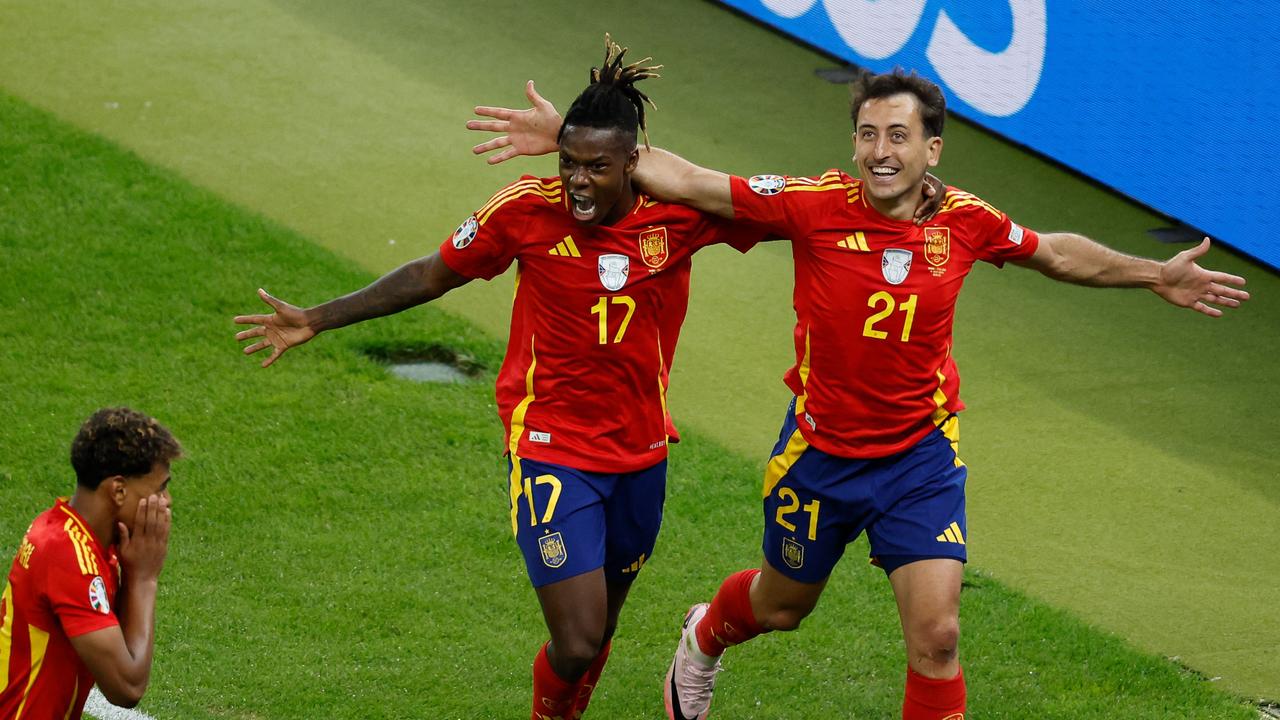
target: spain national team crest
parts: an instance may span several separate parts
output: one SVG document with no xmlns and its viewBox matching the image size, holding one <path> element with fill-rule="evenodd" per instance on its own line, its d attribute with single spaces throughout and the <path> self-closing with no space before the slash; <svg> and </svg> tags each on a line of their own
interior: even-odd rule
<svg viewBox="0 0 1280 720">
<path fill-rule="evenodd" d="M 668 258 L 668 236 L 666 227 L 658 227 L 640 233 L 639 242 L 642 260 L 648 266 L 655 269 L 660 268 Z"/>
<path fill-rule="evenodd" d="M 629 273 L 629 259 L 626 255 L 614 254 L 599 255 L 598 262 L 598 271 L 601 283 L 608 291 L 616 291 L 621 289 L 626 283 Z"/>
<path fill-rule="evenodd" d="M 100 576 L 96 576 L 91 582 L 89 589 L 89 599 L 91 607 L 96 611 L 105 615 L 110 613 L 110 606 L 104 581 Z"/>
<path fill-rule="evenodd" d="M 550 568 L 557 568 L 563 565 L 567 559 L 567 553 L 560 531 L 540 537 L 538 543 L 543 563 Z"/>
<path fill-rule="evenodd" d="M 803 566 L 804 556 L 804 547 L 793 539 L 784 537 L 782 553 L 783 559 L 787 566 L 793 569 L 799 569 Z"/>
<path fill-rule="evenodd" d="M 882 274 L 890 284 L 898 285 L 905 281 L 909 273 L 912 261 L 912 251 L 893 248 L 888 248 L 883 251 L 882 260 Z"/>
<path fill-rule="evenodd" d="M 925 227 L 924 232 L 924 242 L 925 258 L 930 265 L 937 267 L 944 265 L 948 261 L 950 245 L 949 228 L 945 227 Z"/>
</svg>

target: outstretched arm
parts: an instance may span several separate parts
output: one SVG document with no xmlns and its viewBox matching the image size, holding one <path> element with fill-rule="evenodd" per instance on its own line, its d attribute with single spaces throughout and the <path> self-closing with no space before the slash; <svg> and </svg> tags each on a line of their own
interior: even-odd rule
<svg viewBox="0 0 1280 720">
<path fill-rule="evenodd" d="M 260 298 L 274 309 L 273 314 L 243 315 L 234 318 L 235 323 L 255 326 L 237 333 L 236 340 L 262 339 L 243 348 L 246 356 L 271 347 L 272 352 L 262 363 L 263 368 L 270 366 L 288 349 L 305 343 L 321 332 L 399 312 L 435 299 L 470 280 L 451 269 L 437 253 L 412 261 L 388 273 L 364 289 L 307 309 L 301 308 L 282 301 L 259 289 Z"/>
<path fill-rule="evenodd" d="M 1234 308 L 1249 299 L 1249 293 L 1235 286 L 1245 286 L 1245 278 L 1202 268 L 1194 262 L 1211 248 L 1208 237 L 1197 247 L 1186 250 L 1163 262 L 1119 253 L 1078 234 L 1066 233 L 1046 233 L 1040 235 L 1039 245 L 1031 257 L 1016 264 L 1036 270 L 1053 279 L 1095 287 L 1143 287 L 1151 290 L 1171 304 L 1192 309 L 1213 317 L 1222 316 L 1222 310 L 1215 306 Z"/>
<path fill-rule="evenodd" d="M 521 155 L 534 156 L 555 152 L 562 119 L 552 103 L 539 94 L 532 80 L 526 82 L 525 93 L 532 106 L 528 109 L 518 110 L 493 106 L 476 106 L 475 114 L 492 119 L 467 121 L 466 127 L 471 130 L 500 133 L 500 136 L 473 146 L 473 153 L 478 155 L 499 150 L 487 158 L 488 164 L 497 164 Z M 708 213 L 732 219 L 734 215 L 729 176 L 722 172 L 698 166 L 664 149 L 641 149 L 639 163 L 633 177 L 637 185 L 647 193 L 660 200 L 687 205 Z M 931 218 L 938 210 L 945 194 L 945 187 L 935 176 L 927 175 L 922 188 L 922 197 L 914 218 L 919 223 Z"/>
</svg>

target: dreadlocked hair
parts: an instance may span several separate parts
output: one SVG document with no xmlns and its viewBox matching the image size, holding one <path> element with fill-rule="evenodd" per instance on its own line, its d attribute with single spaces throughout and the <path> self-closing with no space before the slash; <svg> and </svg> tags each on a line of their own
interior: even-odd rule
<svg viewBox="0 0 1280 720">
<path fill-rule="evenodd" d="M 573 126 L 599 128 L 615 128 L 634 134 L 637 126 L 644 135 L 645 147 L 650 147 L 645 121 L 645 102 L 656 109 L 656 104 L 634 85 L 641 80 L 661 77 L 656 71 L 664 67 L 660 65 L 645 66 L 652 58 L 648 57 L 624 66 L 624 57 L 628 49 L 613 42 L 610 35 L 605 33 L 605 57 L 602 67 L 590 69 L 591 83 L 574 101 L 566 113 L 560 132 L 561 137 L 566 127 Z"/>
</svg>

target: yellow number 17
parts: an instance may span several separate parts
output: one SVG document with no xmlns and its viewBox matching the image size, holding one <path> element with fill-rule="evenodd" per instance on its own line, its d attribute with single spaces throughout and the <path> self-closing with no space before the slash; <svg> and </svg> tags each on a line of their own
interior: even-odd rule
<svg viewBox="0 0 1280 720">
<path fill-rule="evenodd" d="M 608 334 L 608 308 L 610 304 L 617 305 L 623 305 L 627 308 L 625 315 L 612 341 L 614 343 L 620 343 L 627 329 L 636 307 L 635 301 L 629 296 L 618 296 L 606 297 L 602 296 L 592 308 L 590 313 L 598 315 L 599 339 L 599 344 L 605 344 L 609 343 Z"/>
</svg>

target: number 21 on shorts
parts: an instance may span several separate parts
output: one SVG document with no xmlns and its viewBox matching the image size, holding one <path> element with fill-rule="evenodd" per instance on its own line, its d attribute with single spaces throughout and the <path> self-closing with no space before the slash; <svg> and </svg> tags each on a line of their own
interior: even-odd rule
<svg viewBox="0 0 1280 720">
<path fill-rule="evenodd" d="M 808 516 L 807 538 L 811 541 L 816 540 L 820 507 L 820 501 L 815 499 L 802 506 L 799 497 L 790 487 L 780 486 L 777 491 L 777 495 L 780 501 L 775 514 L 775 522 L 790 532 L 797 532 L 797 525 L 787 519 L 799 510 Z"/>
</svg>

